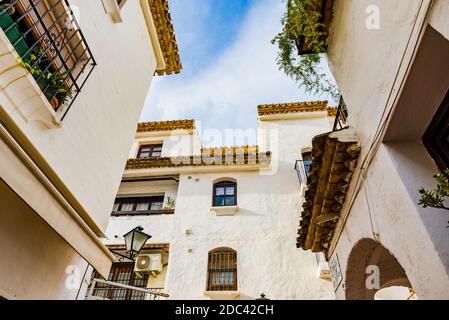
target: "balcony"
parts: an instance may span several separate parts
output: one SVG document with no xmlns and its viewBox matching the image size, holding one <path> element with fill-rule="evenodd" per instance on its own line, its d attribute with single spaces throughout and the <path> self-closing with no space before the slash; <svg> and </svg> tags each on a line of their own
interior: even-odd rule
<svg viewBox="0 0 449 320">
<path fill-rule="evenodd" d="M 311 167 L 312 161 L 310 160 L 297 160 L 295 164 L 295 169 L 297 173 L 300 184 L 307 184 L 311 171 Z"/>
<path fill-rule="evenodd" d="M 112 216 L 140 216 L 157 215 L 161 215 L 174 214 L 175 210 L 175 203 L 173 199 L 169 196 L 166 201 L 164 206 L 164 196 L 152 196 L 150 197 L 143 197 L 117 198 L 114 205 L 113 209 Z"/>
<path fill-rule="evenodd" d="M 62 121 L 92 72 L 96 64 L 95 60 L 76 21 L 75 17 L 66 0 L 13 0 L 8 2 L 2 0 L 0 7 L 0 19 L 2 52 L 7 51 L 15 54 L 15 59 L 2 60 L 2 73 L 11 72 L 18 65 L 24 69 L 25 75 L 15 75 L 16 79 L 11 79 L 7 85 L 1 85 L 6 90 L 11 83 L 21 81 L 21 85 L 14 90 L 10 88 L 17 97 L 19 91 L 23 93 L 38 89 L 38 93 L 56 120 Z M 7 96 L 11 96 L 11 92 L 6 92 Z M 24 83 L 23 79 L 29 82 Z"/>
<path fill-rule="evenodd" d="M 148 289 L 142 286 L 142 280 L 134 280 L 134 275 L 130 277 L 133 283 L 138 282 L 142 287 L 128 285 L 123 283 L 108 281 L 97 278 L 92 279 L 87 292 L 86 300 L 155 300 L 166 299 L 170 296 L 162 291 L 164 288 L 152 289 Z M 147 279 L 148 275 L 143 275 L 143 280 Z M 125 282 L 130 279 L 121 279 L 120 281 Z"/>
<path fill-rule="evenodd" d="M 349 113 L 345 102 L 342 96 L 340 98 L 339 104 L 337 108 L 334 125 L 333 126 L 333 131 L 341 130 L 345 128 L 348 118 Z"/>
</svg>

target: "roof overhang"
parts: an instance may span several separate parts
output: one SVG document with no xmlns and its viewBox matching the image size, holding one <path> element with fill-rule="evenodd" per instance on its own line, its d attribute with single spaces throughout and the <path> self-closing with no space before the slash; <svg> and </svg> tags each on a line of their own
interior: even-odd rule
<svg viewBox="0 0 449 320">
<path fill-rule="evenodd" d="M 176 74 L 181 72 L 182 66 L 180 59 L 179 52 L 172 22 L 169 10 L 168 0 L 140 0 L 153 46 L 154 47 L 157 60 L 156 73 L 160 75 Z"/>
<path fill-rule="evenodd" d="M 123 179 L 139 178 L 143 178 L 149 176 L 155 177 L 158 176 L 163 176 L 171 174 L 196 174 L 207 173 L 236 172 L 265 171 L 270 169 L 270 164 L 253 164 L 251 165 L 247 164 L 245 165 L 220 165 L 198 166 L 170 167 L 151 168 L 131 169 L 126 170 L 123 176 Z"/>
<path fill-rule="evenodd" d="M 259 116 L 259 121 L 272 121 L 293 120 L 305 119 L 320 118 L 324 118 L 330 115 L 327 111 L 313 111 L 311 112 L 298 112 L 292 113 L 276 114 Z"/>
<path fill-rule="evenodd" d="M 258 146 L 242 146 L 240 147 L 203 148 L 200 154 L 192 156 L 162 157 L 134 158 L 128 160 L 124 177 L 137 176 L 144 176 L 149 174 L 156 175 L 178 174 L 182 173 L 205 172 L 238 171 L 250 171 L 266 169 L 270 168 L 271 160 L 271 152 L 260 152 Z"/>
<path fill-rule="evenodd" d="M 172 135 L 176 134 L 180 135 L 191 134 L 196 130 L 195 121 L 193 120 L 172 120 L 168 121 L 161 121 L 143 122 L 138 124 L 137 131 L 137 136 L 149 136 L 168 135 L 166 134 Z"/>
<path fill-rule="evenodd" d="M 328 101 L 312 101 L 308 102 L 293 102 L 289 103 L 267 104 L 259 105 L 257 108 L 259 117 L 266 116 L 278 115 L 296 113 L 304 113 L 324 111 L 328 111 Z"/>
<path fill-rule="evenodd" d="M 340 212 L 346 199 L 348 189 L 355 169 L 357 165 L 361 149 L 358 137 L 352 128 L 347 128 L 340 130 L 316 136 L 313 140 L 311 173 L 308 180 L 300 223 L 300 227 L 298 231 L 297 247 L 314 252 L 322 252 L 327 253 L 336 228 L 337 223 L 340 217 Z"/>
</svg>

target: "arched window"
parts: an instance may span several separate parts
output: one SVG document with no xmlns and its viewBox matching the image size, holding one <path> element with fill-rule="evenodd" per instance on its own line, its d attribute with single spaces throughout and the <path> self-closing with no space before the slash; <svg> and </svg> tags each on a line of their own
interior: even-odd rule
<svg viewBox="0 0 449 320">
<path fill-rule="evenodd" d="M 237 291 L 237 253 L 235 250 L 228 248 L 219 248 L 213 250 L 209 252 L 208 261 L 208 272 L 207 291 Z"/>
<path fill-rule="evenodd" d="M 228 206 L 237 206 L 237 183 L 233 181 L 221 181 L 214 184 L 213 191 L 213 206 L 217 207 Z"/>
</svg>

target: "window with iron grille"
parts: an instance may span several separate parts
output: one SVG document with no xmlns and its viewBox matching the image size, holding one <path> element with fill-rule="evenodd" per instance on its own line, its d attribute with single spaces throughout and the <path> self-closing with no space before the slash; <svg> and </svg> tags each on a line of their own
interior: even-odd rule
<svg viewBox="0 0 449 320">
<path fill-rule="evenodd" d="M 122 198 L 117 198 L 114 204 L 113 209 L 112 215 L 116 216 L 123 215 L 136 215 L 153 214 L 157 214 L 161 213 L 163 206 L 164 200 L 164 196 L 154 196 L 150 197 L 144 197 Z M 171 210 L 164 210 L 164 213 L 168 213 L 166 212 Z"/>
<path fill-rule="evenodd" d="M 0 2 L 0 26 L 11 43 L 20 58 L 20 63 L 32 76 L 46 98 L 55 111 L 61 111 L 63 119 L 95 67 L 96 63 L 83 35 L 67 0 L 13 0 Z"/>
<path fill-rule="evenodd" d="M 223 181 L 214 184 L 213 191 L 213 206 L 217 207 L 230 206 L 237 206 L 237 183 L 232 181 Z"/>
<path fill-rule="evenodd" d="M 156 157 L 161 157 L 162 149 L 162 144 L 149 144 L 147 145 L 141 145 L 139 149 L 137 157 L 139 158 Z"/>
<path fill-rule="evenodd" d="M 209 252 L 208 259 L 208 272 L 207 291 L 237 291 L 237 253 L 235 250 L 228 248 L 219 248 Z"/>
<path fill-rule="evenodd" d="M 124 262 L 122 263 L 113 263 L 107 280 L 113 282 L 128 285 L 135 287 L 146 288 L 148 283 L 149 275 L 144 273 L 138 274 L 134 272 L 134 262 Z M 145 293 L 133 290 L 114 287 L 106 284 L 97 283 L 93 295 L 99 297 L 111 300 L 145 300 Z M 92 279 L 98 279 L 103 278 L 95 270 L 92 275 Z"/>
</svg>

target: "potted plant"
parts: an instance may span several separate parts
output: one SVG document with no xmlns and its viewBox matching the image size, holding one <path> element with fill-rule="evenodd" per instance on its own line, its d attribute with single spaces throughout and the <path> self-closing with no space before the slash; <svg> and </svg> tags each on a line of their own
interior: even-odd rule
<svg viewBox="0 0 449 320">
<path fill-rule="evenodd" d="M 23 38 L 23 33 L 19 28 L 19 26 L 15 23 L 13 15 L 15 14 L 15 8 L 8 4 L 0 5 L 0 26 L 5 32 L 7 29 L 6 35 L 12 44 L 15 44 L 14 47 L 19 56 L 22 58 L 28 53 L 29 47 L 24 37 Z"/>
<path fill-rule="evenodd" d="M 322 60 L 321 54 L 325 52 L 327 33 L 320 8 L 326 4 L 320 0 L 287 0 L 287 4 L 286 11 L 281 21 L 283 27 L 282 31 L 272 40 L 272 44 L 277 44 L 279 50 L 277 60 L 280 69 L 284 71 L 287 75 L 297 81 L 300 87 L 303 87 L 307 93 L 318 94 L 326 93 L 332 96 L 333 99 L 338 100 L 340 93 L 337 87 L 328 77 L 326 73 L 321 67 Z"/>
<path fill-rule="evenodd" d="M 67 73 L 71 71 L 61 72 L 52 72 L 48 66 L 49 61 L 48 61 L 43 50 L 39 48 L 33 50 L 28 59 L 21 61 L 22 66 L 30 72 L 54 109 L 56 110 L 59 106 L 64 104 L 67 100 L 72 97 L 72 93 L 67 87 L 65 80 Z"/>
<path fill-rule="evenodd" d="M 175 200 L 169 196 L 168 196 L 165 204 L 163 208 L 161 209 L 166 210 L 171 210 L 175 209 Z"/>
<path fill-rule="evenodd" d="M 21 65 L 30 72 L 52 106 L 55 110 L 66 102 L 72 95 L 66 84 L 65 79 L 67 74 L 71 70 L 64 72 L 53 72 L 49 64 L 52 62 L 45 56 L 49 55 L 38 44 L 31 50 L 19 26 L 15 21 L 15 8 L 9 4 L 2 4 L 0 7 L 0 27 L 5 31 L 8 38 L 13 45 L 20 58 Z"/>
</svg>

